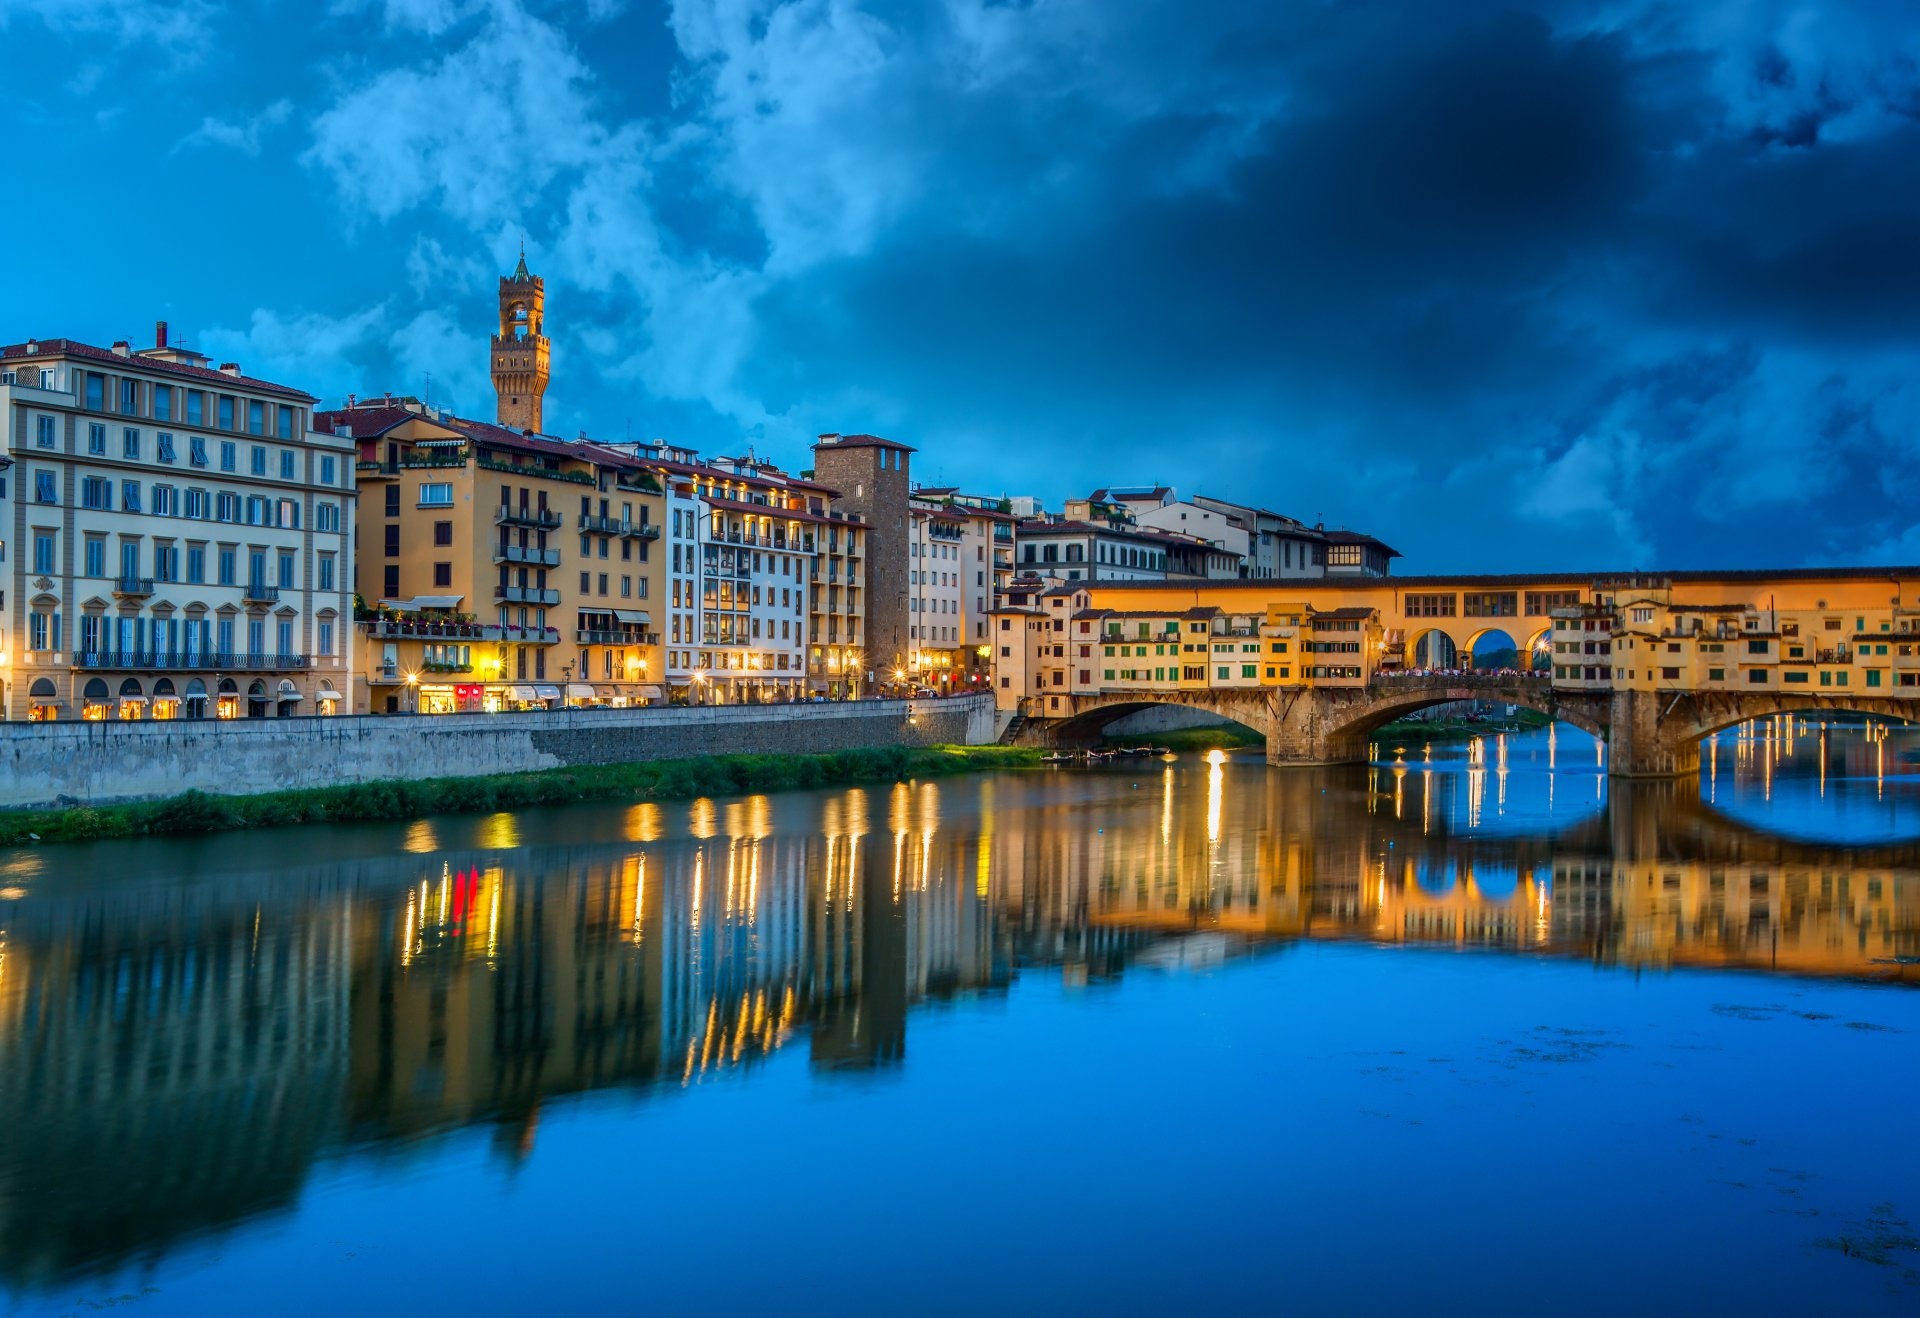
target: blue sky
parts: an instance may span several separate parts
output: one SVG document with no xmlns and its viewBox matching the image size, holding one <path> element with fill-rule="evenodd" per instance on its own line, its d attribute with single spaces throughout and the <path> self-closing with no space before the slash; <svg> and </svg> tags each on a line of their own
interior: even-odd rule
<svg viewBox="0 0 1920 1318">
<path fill-rule="evenodd" d="M 162 317 L 181 341 L 328 398 L 392 388 L 489 415 L 484 355 L 495 285 L 522 241 L 547 286 L 555 360 L 548 429 L 672 440 L 801 465 L 818 430 L 878 430 L 919 446 L 918 476 L 1057 499 L 1105 482 L 1160 481 L 1373 531 L 1408 553 L 1402 570 L 1919 562 L 1920 31 L 1906 5 L 1600 0 L 1511 4 L 881 0 L 0 0 L 0 112 L 13 169 L 0 232 L 15 267 L 1 337 L 147 338 Z"/>
</svg>

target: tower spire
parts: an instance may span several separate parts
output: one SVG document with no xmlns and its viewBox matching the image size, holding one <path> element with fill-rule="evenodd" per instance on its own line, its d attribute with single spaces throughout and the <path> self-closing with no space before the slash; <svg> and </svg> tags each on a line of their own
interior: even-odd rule
<svg viewBox="0 0 1920 1318">
<path fill-rule="evenodd" d="M 550 375 L 550 341 L 544 334 L 544 280 L 527 271 L 523 239 L 519 261 L 512 275 L 499 279 L 499 328 L 491 343 L 491 374 L 497 395 L 497 421 L 504 426 L 537 432 L 542 429 L 543 396 Z"/>
</svg>

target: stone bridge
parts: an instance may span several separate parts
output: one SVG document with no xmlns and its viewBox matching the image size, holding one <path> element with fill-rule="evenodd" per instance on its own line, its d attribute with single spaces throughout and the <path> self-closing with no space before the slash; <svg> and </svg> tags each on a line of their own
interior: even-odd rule
<svg viewBox="0 0 1920 1318">
<path fill-rule="evenodd" d="M 1630 777 L 1666 777 L 1698 773 L 1700 740 L 1735 724 L 1785 713 L 1866 713 L 1906 721 L 1915 712 L 1916 701 L 1887 697 L 1761 692 L 1584 691 L 1557 689 L 1546 674 L 1461 673 L 1377 678 L 1366 685 L 1349 687 L 1237 688 L 1182 691 L 1107 691 L 1062 697 L 1059 716 L 1029 719 L 1019 736 L 1022 743 L 1066 747 L 1096 744 L 1108 723 L 1156 704 L 1203 710 L 1247 727 L 1266 738 L 1268 763 L 1312 765 L 1364 761 L 1371 737 L 1380 727 L 1411 712 L 1454 701 L 1478 700 L 1522 706 L 1585 731 L 1607 743 L 1609 773 Z"/>
</svg>

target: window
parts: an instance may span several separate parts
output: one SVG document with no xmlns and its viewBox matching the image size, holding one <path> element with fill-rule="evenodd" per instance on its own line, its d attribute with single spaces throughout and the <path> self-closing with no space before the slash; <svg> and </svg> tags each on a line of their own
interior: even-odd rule
<svg viewBox="0 0 1920 1318">
<path fill-rule="evenodd" d="M 337 504 L 323 502 L 315 506 L 315 530 L 323 532 L 338 532 L 340 528 L 339 521 L 340 508 Z"/>
<path fill-rule="evenodd" d="M 282 550 L 278 556 L 278 584 L 281 588 L 290 589 L 296 586 L 295 575 L 296 574 L 295 552 Z"/>
<path fill-rule="evenodd" d="M 83 575 L 90 577 L 103 577 L 105 573 L 104 561 L 105 541 L 103 537 L 90 535 L 85 540 L 83 547 Z"/>
<path fill-rule="evenodd" d="M 335 589 L 335 556 L 323 554 L 317 557 L 317 589 L 327 591 Z"/>
<path fill-rule="evenodd" d="M 44 504 L 54 504 L 58 502 L 58 498 L 55 472 L 47 470 L 35 471 L 35 501 Z"/>
<path fill-rule="evenodd" d="M 400 528 L 398 524 L 389 524 L 384 529 L 384 556 L 390 558 L 398 557 L 400 552 Z"/>
<path fill-rule="evenodd" d="M 222 430 L 229 431 L 234 430 L 234 418 L 235 398 L 223 395 L 218 398 L 217 409 L 217 427 Z"/>
<path fill-rule="evenodd" d="M 153 385 L 154 417 L 159 420 L 173 420 L 172 397 L 172 386 L 163 384 Z"/>
<path fill-rule="evenodd" d="M 264 406 L 259 400 L 248 400 L 247 405 L 247 433 L 254 435 L 260 435 L 264 433 Z"/>
<path fill-rule="evenodd" d="M 1748 679 L 1750 683 L 1757 684 L 1764 684 L 1767 680 L 1767 672 L 1763 669 L 1753 669 L 1748 671 Z"/>
<path fill-rule="evenodd" d="M 1405 617 L 1451 617 L 1456 615 L 1457 597 L 1454 593 L 1409 593 L 1405 598 Z"/>
<path fill-rule="evenodd" d="M 436 520 L 433 525 L 433 545 L 438 546 L 450 546 L 453 542 L 453 523 L 449 520 Z"/>
<path fill-rule="evenodd" d="M 274 516 L 272 524 L 285 529 L 299 530 L 300 526 L 300 505 L 296 499 L 280 499 L 274 506 Z"/>
<path fill-rule="evenodd" d="M 47 415 L 36 416 L 36 443 L 38 447 L 52 449 L 57 446 L 56 421 L 54 417 Z"/>
<path fill-rule="evenodd" d="M 195 467 L 205 468 L 209 461 L 205 437 L 190 437 L 190 464 Z"/>
<path fill-rule="evenodd" d="M 451 507 L 453 503 L 451 483 L 441 482 L 425 482 L 420 485 L 418 507 Z"/>
<path fill-rule="evenodd" d="M 155 579 L 170 582 L 177 580 L 178 570 L 178 551 L 172 544 L 156 544 L 154 552 Z"/>
<path fill-rule="evenodd" d="M 1579 591 L 1528 591 L 1525 595 L 1526 612 L 1528 616 L 1543 616 L 1557 609 L 1577 607 L 1580 603 Z"/>
<path fill-rule="evenodd" d="M 230 545 L 221 545 L 218 550 L 217 558 L 218 584 L 229 586 L 237 583 L 237 555 L 235 547 Z"/>
<path fill-rule="evenodd" d="M 222 522 L 232 523 L 239 521 L 239 496 L 232 492 L 222 491 L 215 494 L 215 520 Z"/>
<path fill-rule="evenodd" d="M 330 656 L 334 653 L 333 644 L 333 623 L 328 620 L 322 620 L 317 623 L 316 642 L 319 655 Z"/>
<path fill-rule="evenodd" d="M 127 460 L 136 460 L 140 459 L 141 437 L 141 432 L 138 428 L 128 427 L 123 429 L 123 458 Z"/>
<path fill-rule="evenodd" d="M 397 598 L 400 588 L 400 576 L 398 567 L 390 565 L 383 569 L 383 586 L 384 594 L 389 598 Z"/>
<path fill-rule="evenodd" d="M 293 407 L 286 405 L 278 405 L 276 415 L 276 433 L 280 439 L 293 439 Z"/>
<path fill-rule="evenodd" d="M 255 476 L 266 476 L 268 471 L 267 450 L 264 446 L 253 445 L 250 451 L 250 473 Z"/>
<path fill-rule="evenodd" d="M 284 480 L 296 480 L 296 454 L 291 450 L 282 450 L 280 454 L 280 477 Z"/>
<path fill-rule="evenodd" d="M 185 514 L 188 519 L 205 520 L 209 517 L 209 499 L 207 490 L 191 487 L 186 491 L 185 502 Z"/>
<path fill-rule="evenodd" d="M 119 412 L 124 415 L 138 415 L 139 385 L 137 381 L 123 377 L 120 382 L 119 399 Z"/>
<path fill-rule="evenodd" d="M 1747 652 L 1752 655 L 1767 655 L 1769 648 L 1769 642 L 1765 640 L 1748 640 L 1747 645 Z"/>
<path fill-rule="evenodd" d="M 280 620 L 276 629 L 277 653 L 285 657 L 294 653 L 294 632 L 292 620 Z"/>
<path fill-rule="evenodd" d="M 82 480 L 82 507 L 97 510 L 111 510 L 111 482 L 102 477 L 88 476 Z"/>
<path fill-rule="evenodd" d="M 173 464 L 176 460 L 176 454 L 173 433 L 161 431 L 156 433 L 156 448 L 158 460 L 164 463 Z"/>
<path fill-rule="evenodd" d="M 124 480 L 122 484 L 121 494 L 123 511 L 136 513 L 141 511 L 141 484 L 136 480 Z"/>
<path fill-rule="evenodd" d="M 227 472 L 233 472 L 237 470 L 237 446 L 231 441 L 221 441 L 220 448 L 220 470 Z"/>
<path fill-rule="evenodd" d="M 336 458 L 331 455 L 322 455 L 319 460 L 319 483 L 332 488 L 337 482 Z"/>
<path fill-rule="evenodd" d="M 104 394 L 105 377 L 95 373 L 88 373 L 85 378 L 84 395 L 84 404 L 87 409 L 93 411 L 105 411 Z"/>
<path fill-rule="evenodd" d="M 1464 597 L 1464 617 L 1509 617 L 1517 615 L 1517 593 L 1510 592 L 1469 592 Z"/>
<path fill-rule="evenodd" d="M 203 584 L 205 580 L 205 546 L 198 544 L 190 544 L 187 550 L 186 561 L 186 580 L 192 584 Z"/>
<path fill-rule="evenodd" d="M 199 391 L 187 391 L 186 396 L 186 423 L 192 426 L 204 425 L 204 394 Z"/>
<path fill-rule="evenodd" d="M 88 437 L 87 452 L 91 455 L 104 456 L 107 450 L 106 427 L 100 423 L 90 423 L 88 429 Z"/>
<path fill-rule="evenodd" d="M 55 537 L 52 531 L 35 531 L 34 538 L 33 569 L 36 573 L 49 574 L 55 571 Z"/>
<path fill-rule="evenodd" d="M 433 566 L 433 580 L 435 586 L 444 588 L 452 586 L 452 564 L 448 562 L 436 562 Z"/>
<path fill-rule="evenodd" d="M 400 513 L 400 490 L 397 484 L 390 484 L 385 488 L 384 505 L 384 512 L 387 517 L 397 517 Z"/>
</svg>

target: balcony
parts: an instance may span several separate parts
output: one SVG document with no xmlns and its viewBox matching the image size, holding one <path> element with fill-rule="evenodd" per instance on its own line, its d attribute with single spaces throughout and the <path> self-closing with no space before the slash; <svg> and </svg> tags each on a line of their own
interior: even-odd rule
<svg viewBox="0 0 1920 1318">
<path fill-rule="evenodd" d="M 591 473 L 584 471 L 566 471 L 527 464 L 510 463 L 487 457 L 476 459 L 476 466 L 481 469 L 506 473 L 518 476 L 539 479 L 559 480 L 577 484 L 593 485 L 595 480 Z"/>
<path fill-rule="evenodd" d="M 280 587 L 259 583 L 249 583 L 241 588 L 242 599 L 245 604 L 276 604 L 280 598 Z"/>
<path fill-rule="evenodd" d="M 554 589 L 535 587 L 508 585 L 496 585 L 493 597 L 499 602 L 512 604 L 547 605 L 557 605 L 560 600 L 560 593 Z"/>
<path fill-rule="evenodd" d="M 575 634 L 577 643 L 581 645 L 601 645 L 630 647 L 659 645 L 659 634 L 653 631 L 637 630 L 578 629 Z"/>
<path fill-rule="evenodd" d="M 153 578 L 121 577 L 115 581 L 112 590 L 114 597 L 122 599 L 132 599 L 143 598 L 153 595 L 155 588 L 155 582 Z"/>
<path fill-rule="evenodd" d="M 495 545 L 493 559 L 494 564 L 507 563 L 553 568 L 560 564 L 560 550 L 551 548 L 547 549 L 509 545 Z"/>
<path fill-rule="evenodd" d="M 652 540 L 659 537 L 659 525 L 646 521 L 635 522 L 618 518 L 586 514 L 579 514 L 577 520 L 579 531 L 614 535 L 628 538 Z"/>
<path fill-rule="evenodd" d="M 486 629 L 482 624 L 407 618 L 377 618 L 364 623 L 370 637 L 384 639 L 482 639 Z"/>
<path fill-rule="evenodd" d="M 519 507 L 503 504 L 497 507 L 494 519 L 495 525 L 523 526 L 551 530 L 560 528 L 564 520 L 558 511 L 542 507 L 531 508 L 523 506 Z"/>
<path fill-rule="evenodd" d="M 287 654 L 220 652 L 147 651 L 99 651 L 75 653 L 73 667 L 86 670 L 150 671 L 170 670 L 175 671 L 268 672 L 305 670 L 311 666 L 311 656 L 307 654 Z"/>
</svg>

